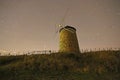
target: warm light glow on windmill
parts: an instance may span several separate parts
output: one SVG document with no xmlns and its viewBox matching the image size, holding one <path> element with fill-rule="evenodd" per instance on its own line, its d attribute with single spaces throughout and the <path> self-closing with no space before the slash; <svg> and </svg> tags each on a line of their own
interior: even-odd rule
<svg viewBox="0 0 120 80">
<path fill-rule="evenodd" d="M 59 52 L 63 52 L 72 53 L 79 53 L 80 52 L 79 47 L 79 46 L 76 33 L 76 29 L 74 27 L 68 26 L 64 26 L 66 27 L 62 27 L 59 31 L 60 38 L 59 43 Z"/>
</svg>

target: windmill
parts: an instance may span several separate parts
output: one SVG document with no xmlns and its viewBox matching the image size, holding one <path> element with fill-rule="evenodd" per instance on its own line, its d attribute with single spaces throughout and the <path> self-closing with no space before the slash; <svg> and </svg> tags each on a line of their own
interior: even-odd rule
<svg viewBox="0 0 120 80">
<path fill-rule="evenodd" d="M 63 24 L 67 15 L 68 11 L 68 8 L 61 22 L 62 23 L 58 25 L 58 28 L 60 28 L 59 31 L 59 52 L 65 53 L 63 52 L 68 53 L 79 53 L 80 52 L 79 47 L 79 46 L 76 33 L 76 29 L 73 27 L 67 25 L 66 27 L 64 24 Z"/>
</svg>

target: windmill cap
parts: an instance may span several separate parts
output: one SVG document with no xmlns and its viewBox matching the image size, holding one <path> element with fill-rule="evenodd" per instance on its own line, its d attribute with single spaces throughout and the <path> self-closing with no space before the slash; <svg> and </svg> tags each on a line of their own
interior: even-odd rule
<svg viewBox="0 0 120 80">
<path fill-rule="evenodd" d="M 64 28 L 68 29 L 72 29 L 76 31 L 77 30 L 73 27 L 67 25 L 67 26 L 64 27 L 59 30 L 60 33 L 62 29 L 63 31 Z"/>
</svg>

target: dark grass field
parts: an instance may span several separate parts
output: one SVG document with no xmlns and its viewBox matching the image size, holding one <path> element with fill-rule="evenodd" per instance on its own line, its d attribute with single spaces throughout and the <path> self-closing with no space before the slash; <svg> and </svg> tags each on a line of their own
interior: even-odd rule
<svg viewBox="0 0 120 80">
<path fill-rule="evenodd" d="M 109 51 L 96 51 L 80 53 L 72 54 L 74 53 L 61 53 L 43 54 L 27 55 L 13 56 L 0 56 L 0 80 L 119 80 L 120 78 L 120 50 L 116 51 L 111 50 Z"/>
</svg>

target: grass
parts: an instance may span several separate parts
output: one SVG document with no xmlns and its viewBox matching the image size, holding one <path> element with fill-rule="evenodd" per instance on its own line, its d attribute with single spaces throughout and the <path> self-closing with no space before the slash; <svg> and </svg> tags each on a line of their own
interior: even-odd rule
<svg viewBox="0 0 120 80">
<path fill-rule="evenodd" d="M 120 50 L 116 51 L 102 51 L 86 52 L 79 54 L 81 53 L 72 54 L 74 53 L 61 53 L 43 54 L 28 55 L 12 56 L 0 56 L 0 80 L 119 80 L 120 78 Z"/>
</svg>

